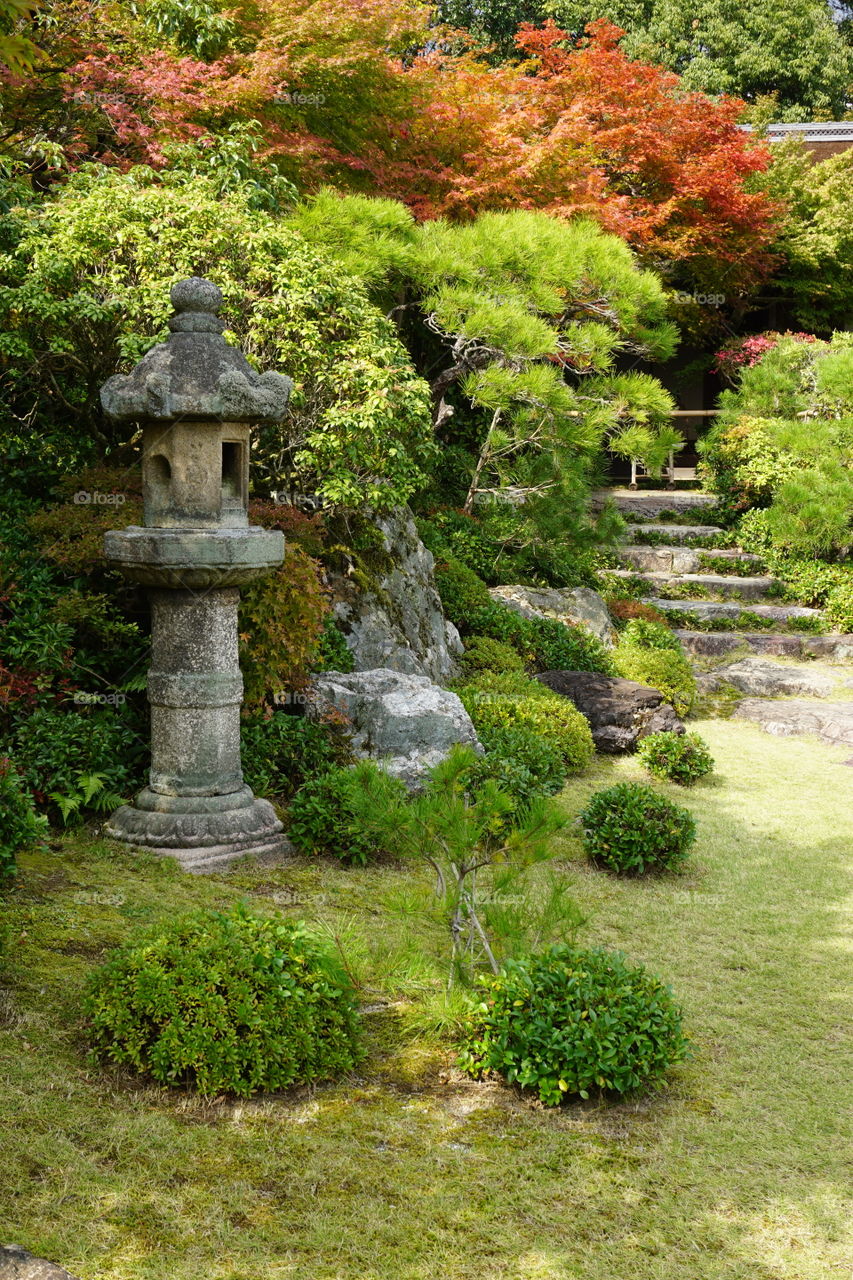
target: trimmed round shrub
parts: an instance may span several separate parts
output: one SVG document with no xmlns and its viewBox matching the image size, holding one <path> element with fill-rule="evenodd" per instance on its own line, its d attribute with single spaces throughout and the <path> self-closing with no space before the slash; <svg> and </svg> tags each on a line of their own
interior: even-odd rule
<svg viewBox="0 0 853 1280">
<path fill-rule="evenodd" d="M 9 757 L 0 757 L 0 890 L 12 879 L 16 872 L 16 853 L 38 841 L 46 827 L 46 819 L 36 814 L 32 798 L 22 785 L 22 781 Z"/>
<path fill-rule="evenodd" d="M 624 782 L 595 793 L 581 815 L 585 850 L 592 861 L 618 874 L 642 874 L 651 870 L 669 870 L 678 866 L 686 857 L 696 835 L 695 821 L 689 811 L 671 802 L 648 785 Z"/>
<path fill-rule="evenodd" d="M 504 672 L 524 670 L 524 663 L 517 651 L 508 644 L 487 636 L 476 635 L 466 638 L 465 651 L 460 660 L 460 665 L 466 674 L 475 675 L 481 671 Z"/>
<path fill-rule="evenodd" d="M 190 1085 L 207 1095 L 225 1092 L 243 1096 L 314 1080 L 334 1078 L 349 1070 L 361 1058 L 352 985 L 338 960 L 300 924 L 277 918 L 260 918 L 239 907 L 229 913 L 205 911 L 191 913 L 142 932 L 109 956 L 89 979 L 83 1004 L 94 1057 L 131 1067 L 166 1086 Z"/>
<path fill-rule="evenodd" d="M 514 802 L 514 811 L 538 798 L 555 794 L 565 785 L 567 770 L 561 751 L 554 743 L 545 739 L 531 729 L 518 726 L 503 728 L 483 728 L 478 734 L 487 754 L 474 767 L 471 774 L 472 788 L 488 780 L 494 781 L 502 791 L 510 795 Z"/>
<path fill-rule="evenodd" d="M 594 746 L 589 723 L 571 702 L 524 675 L 511 673 L 501 675 L 485 673 L 457 691 L 479 734 L 501 729 L 522 728 L 532 732 L 556 748 L 569 770 L 576 771 L 587 767 L 594 757 Z"/>
<path fill-rule="evenodd" d="M 636 617 L 628 622 L 622 634 L 621 643 L 626 646 L 683 653 L 683 648 L 679 639 L 667 624 Z"/>
<path fill-rule="evenodd" d="M 671 732 L 658 732 L 643 738 L 638 746 L 637 755 L 644 766 L 653 776 L 670 780 L 681 785 L 690 785 L 711 772 L 714 766 L 714 761 L 706 744 L 699 734 L 691 733 L 682 735 Z"/>
<path fill-rule="evenodd" d="M 241 730 L 242 766 L 245 781 L 257 795 L 290 798 L 308 779 L 353 761 L 348 735 L 338 726 L 286 714 L 279 711 L 266 718 L 254 718 L 242 723 Z"/>
<path fill-rule="evenodd" d="M 295 795 L 288 809 L 287 825 L 289 837 L 298 850 L 311 855 L 324 854 L 334 856 L 349 864 L 364 865 L 389 851 L 378 846 L 376 832 L 367 826 L 362 815 L 363 811 L 356 803 L 357 797 L 369 787 L 378 806 L 393 806 L 405 800 L 407 793 L 402 782 L 385 774 L 373 761 L 362 761 L 353 768 L 334 768 L 306 782 Z"/>
<path fill-rule="evenodd" d="M 687 1056 L 688 1045 L 682 1030 L 682 1015 L 668 986 L 641 966 L 630 965 L 620 953 L 558 944 L 541 954 L 521 960 L 506 960 L 499 974 L 480 981 L 482 998 L 469 1017 L 461 1067 L 475 1077 L 493 1071 L 512 1083 L 535 1090 L 543 1104 L 556 1105 L 573 1095 L 588 1098 L 593 1090 L 609 1090 L 621 1095 L 642 1088 Z"/>
<path fill-rule="evenodd" d="M 683 654 L 671 650 L 641 648 L 634 645 L 620 643 L 614 653 L 614 662 L 618 675 L 658 690 L 680 717 L 688 714 L 694 703 L 697 691 L 695 679 L 689 662 Z"/>
</svg>

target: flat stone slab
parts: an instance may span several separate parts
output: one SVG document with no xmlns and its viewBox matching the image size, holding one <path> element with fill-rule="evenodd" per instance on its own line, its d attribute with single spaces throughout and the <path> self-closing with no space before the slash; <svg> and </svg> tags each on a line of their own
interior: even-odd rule
<svg viewBox="0 0 853 1280">
<path fill-rule="evenodd" d="M 620 677 L 611 677 L 597 673 L 566 671 L 551 671 L 537 675 L 536 679 L 555 692 L 568 698 L 589 721 L 596 750 L 612 754 L 634 750 L 639 740 L 652 733 L 670 731 L 681 735 L 685 732 L 684 725 L 658 690 Z"/>
<path fill-rule="evenodd" d="M 707 525 L 684 525 L 656 522 L 648 523 L 628 524 L 627 534 L 631 537 L 643 534 L 657 534 L 663 536 L 671 543 L 680 543 L 693 538 L 711 538 L 724 532 L 720 527 Z"/>
<path fill-rule="evenodd" d="M 612 488 L 598 491 L 593 497 L 593 506 L 602 507 L 608 499 L 613 501 L 619 511 L 630 516 L 653 518 L 662 512 L 671 511 L 679 513 L 695 510 L 699 512 L 704 508 L 710 508 L 716 505 L 716 498 L 712 495 L 692 490 L 631 490 L 627 488 Z"/>
<path fill-rule="evenodd" d="M 725 682 L 746 694 L 762 697 L 771 697 L 805 695 L 828 699 L 836 694 L 842 681 L 825 671 L 801 666 L 784 665 L 765 658 L 756 656 L 745 658 L 733 664 L 719 668 L 700 678 L 705 687 L 716 687 Z"/>
<path fill-rule="evenodd" d="M 699 573 L 645 572 L 638 573 L 634 570 L 616 570 L 611 572 L 618 577 L 640 577 L 651 586 L 664 589 L 669 586 L 688 585 L 700 587 L 723 596 L 750 600 L 763 599 L 777 584 L 776 580 L 770 576 L 746 577 Z"/>
<path fill-rule="evenodd" d="M 66 1270 L 59 1266 L 31 1254 L 20 1246 L 14 1245 L 0 1246 L 0 1280 L 76 1280 Z"/>
<path fill-rule="evenodd" d="M 748 648 L 752 653 L 804 659 L 822 659 L 828 662 L 841 664 L 853 662 L 853 635 L 807 635 L 761 632 L 711 632 L 676 629 L 675 633 L 688 653 L 695 656 L 720 657 Z"/>
<path fill-rule="evenodd" d="M 813 735 L 832 745 L 853 746 L 853 702 L 835 703 L 794 699 L 779 701 L 757 698 L 747 698 L 740 702 L 734 712 L 734 717 L 751 721 L 759 725 L 767 733 L 778 736 Z"/>
<path fill-rule="evenodd" d="M 704 619 L 727 618 L 737 621 L 745 611 L 779 622 L 785 622 L 792 618 L 820 617 L 820 610 L 803 606 L 783 605 L 742 604 L 731 601 L 689 600 L 680 600 L 658 597 L 646 597 L 642 602 L 663 612 L 672 611 L 684 611 Z"/>
<path fill-rule="evenodd" d="M 763 565 L 761 558 L 748 553 L 727 549 L 712 549 L 706 550 L 673 546 L 624 545 L 620 549 L 620 557 L 627 567 L 644 572 L 657 572 L 667 574 L 696 574 L 702 572 L 703 558 L 710 556 L 736 565 L 740 564 L 760 570 Z"/>
</svg>

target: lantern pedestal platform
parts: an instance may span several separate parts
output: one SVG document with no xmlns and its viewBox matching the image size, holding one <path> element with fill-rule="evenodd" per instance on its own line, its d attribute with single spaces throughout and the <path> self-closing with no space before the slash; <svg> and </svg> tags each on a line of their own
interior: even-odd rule
<svg viewBox="0 0 853 1280">
<path fill-rule="evenodd" d="M 113 814 L 106 828 L 106 835 L 162 856 L 174 857 L 186 871 L 212 871 L 226 867 L 246 855 L 265 855 L 283 852 L 290 847 L 282 835 L 282 825 L 269 802 L 256 798 L 247 786 L 230 795 L 189 797 L 164 795 L 147 788 L 137 796 L 133 806 L 123 806 Z"/>
</svg>

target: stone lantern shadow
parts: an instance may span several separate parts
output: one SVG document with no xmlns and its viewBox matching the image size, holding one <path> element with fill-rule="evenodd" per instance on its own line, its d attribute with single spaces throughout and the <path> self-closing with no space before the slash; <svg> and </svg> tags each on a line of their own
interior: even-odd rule
<svg viewBox="0 0 853 1280">
<path fill-rule="evenodd" d="M 248 853 L 270 853 L 282 847 L 281 826 L 270 803 L 255 797 L 243 781 L 240 756 L 240 709 L 244 688 L 239 666 L 237 621 L 240 587 L 283 563 L 285 541 L 281 532 L 248 526 L 250 425 L 280 423 L 286 413 L 291 380 L 273 372 L 258 375 L 238 349 L 225 343 L 218 313 L 224 299 L 211 281 L 192 277 L 173 285 L 170 296 L 175 310 L 168 340 L 152 348 L 130 374 L 111 377 L 100 391 L 105 414 L 114 420 L 141 425 L 144 525 L 105 534 L 106 560 L 131 580 L 148 588 L 152 619 L 152 649 L 147 691 L 151 710 L 151 764 L 149 785 L 129 804 L 115 811 L 105 829 L 111 837 L 177 859 L 187 870 L 215 870 Z"/>
</svg>

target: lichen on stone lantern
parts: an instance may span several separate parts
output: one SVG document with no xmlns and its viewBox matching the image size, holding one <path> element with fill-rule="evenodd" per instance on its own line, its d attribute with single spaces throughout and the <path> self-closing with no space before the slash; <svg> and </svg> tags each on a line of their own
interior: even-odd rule
<svg viewBox="0 0 853 1280">
<path fill-rule="evenodd" d="M 243 688 L 239 665 L 237 621 L 240 587 L 283 563 L 285 541 L 281 532 L 248 526 L 250 425 L 280 423 L 286 411 L 292 382 L 279 373 L 256 374 L 240 351 L 222 337 L 221 291 L 209 280 L 193 278 L 174 284 L 170 296 L 176 312 L 169 322 L 171 337 L 151 349 L 129 375 L 115 375 L 100 389 L 103 408 L 109 418 L 141 426 L 144 524 L 105 534 L 105 558 L 128 578 L 148 588 L 152 617 L 152 649 L 147 691 L 151 710 L 151 765 L 149 785 L 129 804 L 114 812 L 106 831 L 113 838 L 177 858 L 188 870 L 213 870 L 247 853 L 269 852 L 281 847 L 281 826 L 270 803 L 256 798 L 243 781 L 240 757 L 240 710 Z"/>
</svg>

